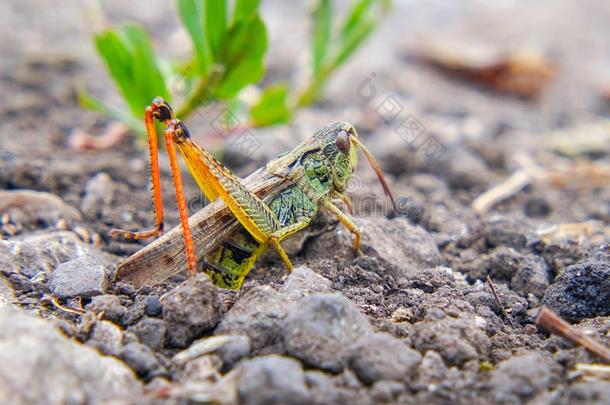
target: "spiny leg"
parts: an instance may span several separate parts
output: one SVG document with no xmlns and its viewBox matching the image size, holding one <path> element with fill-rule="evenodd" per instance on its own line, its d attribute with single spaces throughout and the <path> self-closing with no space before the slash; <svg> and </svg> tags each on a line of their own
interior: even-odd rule
<svg viewBox="0 0 610 405">
<path fill-rule="evenodd" d="M 280 241 L 285 239 L 302 229 L 308 226 L 312 218 L 304 217 L 297 221 L 297 222 L 287 226 L 285 226 L 272 234 L 269 238 L 270 242 L 278 253 L 283 262 L 287 268 L 288 272 L 292 272 L 293 266 L 287 254 L 281 245 Z"/>
<path fill-rule="evenodd" d="M 175 190 L 180 219 L 182 228 L 187 258 L 188 270 L 192 276 L 196 271 L 196 259 L 191 230 L 190 231 L 188 212 L 186 202 L 184 195 L 183 185 L 179 166 L 176 151 L 174 145 L 176 126 L 170 123 L 165 133 L 166 146 L 170 161 L 170 165 L 174 181 Z"/>
<path fill-rule="evenodd" d="M 354 222 L 329 200 L 325 200 L 324 203 L 325 208 L 332 212 L 337 218 L 355 237 L 354 242 L 354 249 L 358 254 L 362 253 L 360 249 L 361 235 L 360 231 L 358 227 Z"/>
<path fill-rule="evenodd" d="M 110 231 L 110 237 L 122 237 L 126 239 L 134 239 L 138 240 L 151 238 L 160 236 L 163 232 L 164 228 L 163 211 L 162 194 L 160 178 L 160 170 L 158 156 L 158 140 L 154 120 L 156 117 L 159 121 L 166 122 L 173 117 L 173 113 L 162 99 L 157 98 L 145 109 L 145 124 L 149 148 L 150 157 L 153 198 L 155 214 L 155 228 L 149 230 L 134 232 L 115 228 Z"/>
</svg>

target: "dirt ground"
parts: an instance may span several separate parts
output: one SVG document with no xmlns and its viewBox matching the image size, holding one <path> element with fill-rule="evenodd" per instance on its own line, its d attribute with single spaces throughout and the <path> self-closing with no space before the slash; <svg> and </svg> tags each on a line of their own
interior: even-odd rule
<svg viewBox="0 0 610 405">
<path fill-rule="evenodd" d="M 374 175 L 363 158 L 349 187 L 363 234 L 363 256 L 353 254 L 351 234 L 325 215 L 285 245 L 297 268 L 288 278 L 278 257 L 271 251 L 259 260 L 239 293 L 211 288 L 204 275 L 186 281 L 181 274 L 161 285 L 136 291 L 130 285 L 108 281 L 117 263 L 146 244 L 112 240 L 107 233 L 111 228 L 141 229 L 153 226 L 147 150 L 133 137 L 105 151 L 76 152 L 68 143 L 74 127 L 99 134 L 109 120 L 77 106 L 76 86 L 83 85 L 97 96 L 114 103 L 120 102 L 90 42 L 94 25 L 80 1 L 53 3 L 31 0 L 0 3 L 0 203 L 0 402 L 21 403 L 171 403 L 215 401 L 229 403 L 467 403 L 610 404 L 609 378 L 582 375 L 578 364 L 604 363 L 600 358 L 536 326 L 533 319 L 544 304 L 596 341 L 610 346 L 610 147 L 609 102 L 601 96 L 610 83 L 610 3 L 594 1 L 487 2 L 400 1 L 364 49 L 332 78 L 325 102 L 298 113 L 293 124 L 253 132 L 262 145 L 247 155 L 228 142 L 222 157 L 242 177 L 327 123 L 343 120 L 352 122 L 385 171 L 398 202 L 399 212 L 393 214 Z M 557 68 L 556 76 L 538 99 L 526 100 L 486 88 L 414 60 L 412 50 L 430 40 L 485 44 L 494 49 L 539 48 Z M 268 81 L 285 80 L 298 84 L 307 55 L 307 39 L 306 6 L 266 0 L 262 9 L 270 32 Z M 137 20 L 148 29 L 163 55 L 179 56 L 189 52 L 185 35 L 179 31 L 173 3 L 105 1 L 103 6 L 112 25 Z M 484 210 L 473 209 L 474 200 L 525 167 L 538 170 L 520 190 Z M 167 230 L 178 223 L 167 158 L 161 157 Z M 211 130 L 209 117 L 197 113 L 187 122 L 195 138 L 205 143 Z M 191 214 L 202 206 L 195 183 L 184 175 Z M 400 128 L 406 122 L 416 124 L 421 137 L 412 142 Z M 493 280 L 505 314 L 485 279 Z M 54 194 L 26 194 L 16 190 L 30 190 Z"/>
</svg>

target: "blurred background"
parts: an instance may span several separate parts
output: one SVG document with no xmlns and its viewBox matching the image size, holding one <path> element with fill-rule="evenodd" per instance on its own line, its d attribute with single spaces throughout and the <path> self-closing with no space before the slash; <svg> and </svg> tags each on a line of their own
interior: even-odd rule
<svg viewBox="0 0 610 405">
<path fill-rule="evenodd" d="M 324 1 L 291 3 L 268 0 L 260 5 L 260 17 L 266 26 L 268 45 L 260 61 L 263 71 L 228 97 L 217 97 L 215 103 L 201 103 L 183 115 L 195 138 L 217 153 L 241 175 L 245 175 L 327 123 L 342 120 L 353 122 L 391 177 L 397 192 L 417 208 L 434 202 L 451 211 L 507 210 L 543 223 L 599 221 L 607 225 L 610 211 L 607 184 L 610 42 L 610 5 L 596 1 L 396 1 L 371 12 L 372 28 L 324 80 L 314 97 L 304 103 L 292 101 L 312 83 L 312 45 L 321 26 L 319 14 Z M 1 53 L 0 70 L 1 157 L 0 185 L 6 189 L 26 188 L 53 192 L 72 205 L 80 206 L 91 178 L 102 173 L 109 175 L 116 198 L 101 211 L 91 212 L 95 230 L 103 234 L 111 224 L 141 225 L 150 221 L 147 192 L 147 158 L 139 111 L 153 95 L 165 90 L 174 103 L 183 103 L 198 81 L 187 73 L 194 46 L 182 23 L 178 2 L 132 2 L 127 8 L 122 1 L 66 1 L 59 6 L 43 1 L 5 1 L 0 6 Z M 149 35 L 160 76 L 134 73 L 121 94 L 94 39 L 133 22 Z M 269 87 L 288 89 L 280 103 L 263 105 L 257 119 L 252 112 Z M 353 10 L 349 2 L 335 2 L 329 20 L 333 31 Z M 372 176 L 355 179 L 355 194 L 377 193 Z M 192 211 L 199 209 L 195 184 L 187 178 Z M 241 125 L 253 140 L 248 145 L 230 140 L 241 135 Z M 476 203 L 477 197 L 499 185 L 500 197 L 492 193 Z M 169 214 L 170 223 L 177 221 L 173 209 Z M 437 197 L 430 190 L 442 186 Z M 227 110 L 234 122 L 226 124 Z M 560 188 L 546 187 L 554 181 Z"/>
</svg>

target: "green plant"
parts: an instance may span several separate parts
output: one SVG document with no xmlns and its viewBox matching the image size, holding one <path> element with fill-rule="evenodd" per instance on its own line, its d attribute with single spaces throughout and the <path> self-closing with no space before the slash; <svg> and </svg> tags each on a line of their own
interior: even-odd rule
<svg viewBox="0 0 610 405">
<path fill-rule="evenodd" d="M 237 97 L 246 86 L 258 83 L 265 74 L 264 59 L 268 44 L 266 26 L 259 13 L 260 0 L 236 0 L 230 4 L 227 0 L 177 0 L 177 8 L 182 22 L 191 39 L 193 55 L 187 61 L 171 61 L 163 63 L 155 53 L 149 37 L 143 29 L 135 25 L 126 25 L 118 30 L 111 28 L 95 35 L 95 45 L 128 108 L 122 110 L 109 107 L 81 90 L 79 96 L 82 104 L 86 107 L 103 113 L 124 122 L 139 133 L 144 133 L 141 119 L 143 108 L 157 95 L 169 101 L 181 101 L 175 113 L 183 119 L 200 107 L 214 100 L 224 101 L 232 105 L 240 104 L 239 111 L 245 111 L 245 125 L 251 128 L 289 122 L 295 109 L 310 104 L 321 98 L 325 83 L 332 73 L 347 60 L 377 25 L 390 0 L 360 0 L 353 2 L 342 22 L 333 17 L 332 0 L 319 0 L 313 12 L 312 64 L 311 73 L 306 85 L 300 90 L 293 90 L 285 83 L 272 84 L 263 89 L 257 102 L 252 105 L 244 105 Z M 178 82 L 182 86 L 169 86 Z M 335 30 L 333 24 L 338 24 L 339 29 Z"/>
</svg>

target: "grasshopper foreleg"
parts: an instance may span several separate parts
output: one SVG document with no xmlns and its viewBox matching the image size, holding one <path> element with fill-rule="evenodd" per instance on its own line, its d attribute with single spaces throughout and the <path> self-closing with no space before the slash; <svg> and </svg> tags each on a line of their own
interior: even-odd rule
<svg viewBox="0 0 610 405">
<path fill-rule="evenodd" d="M 354 236 L 354 249 L 357 254 L 362 254 L 360 249 L 361 237 L 361 233 L 357 225 L 345 214 L 336 206 L 329 200 L 323 200 L 324 207 L 334 214 L 337 218 Z"/>
</svg>

